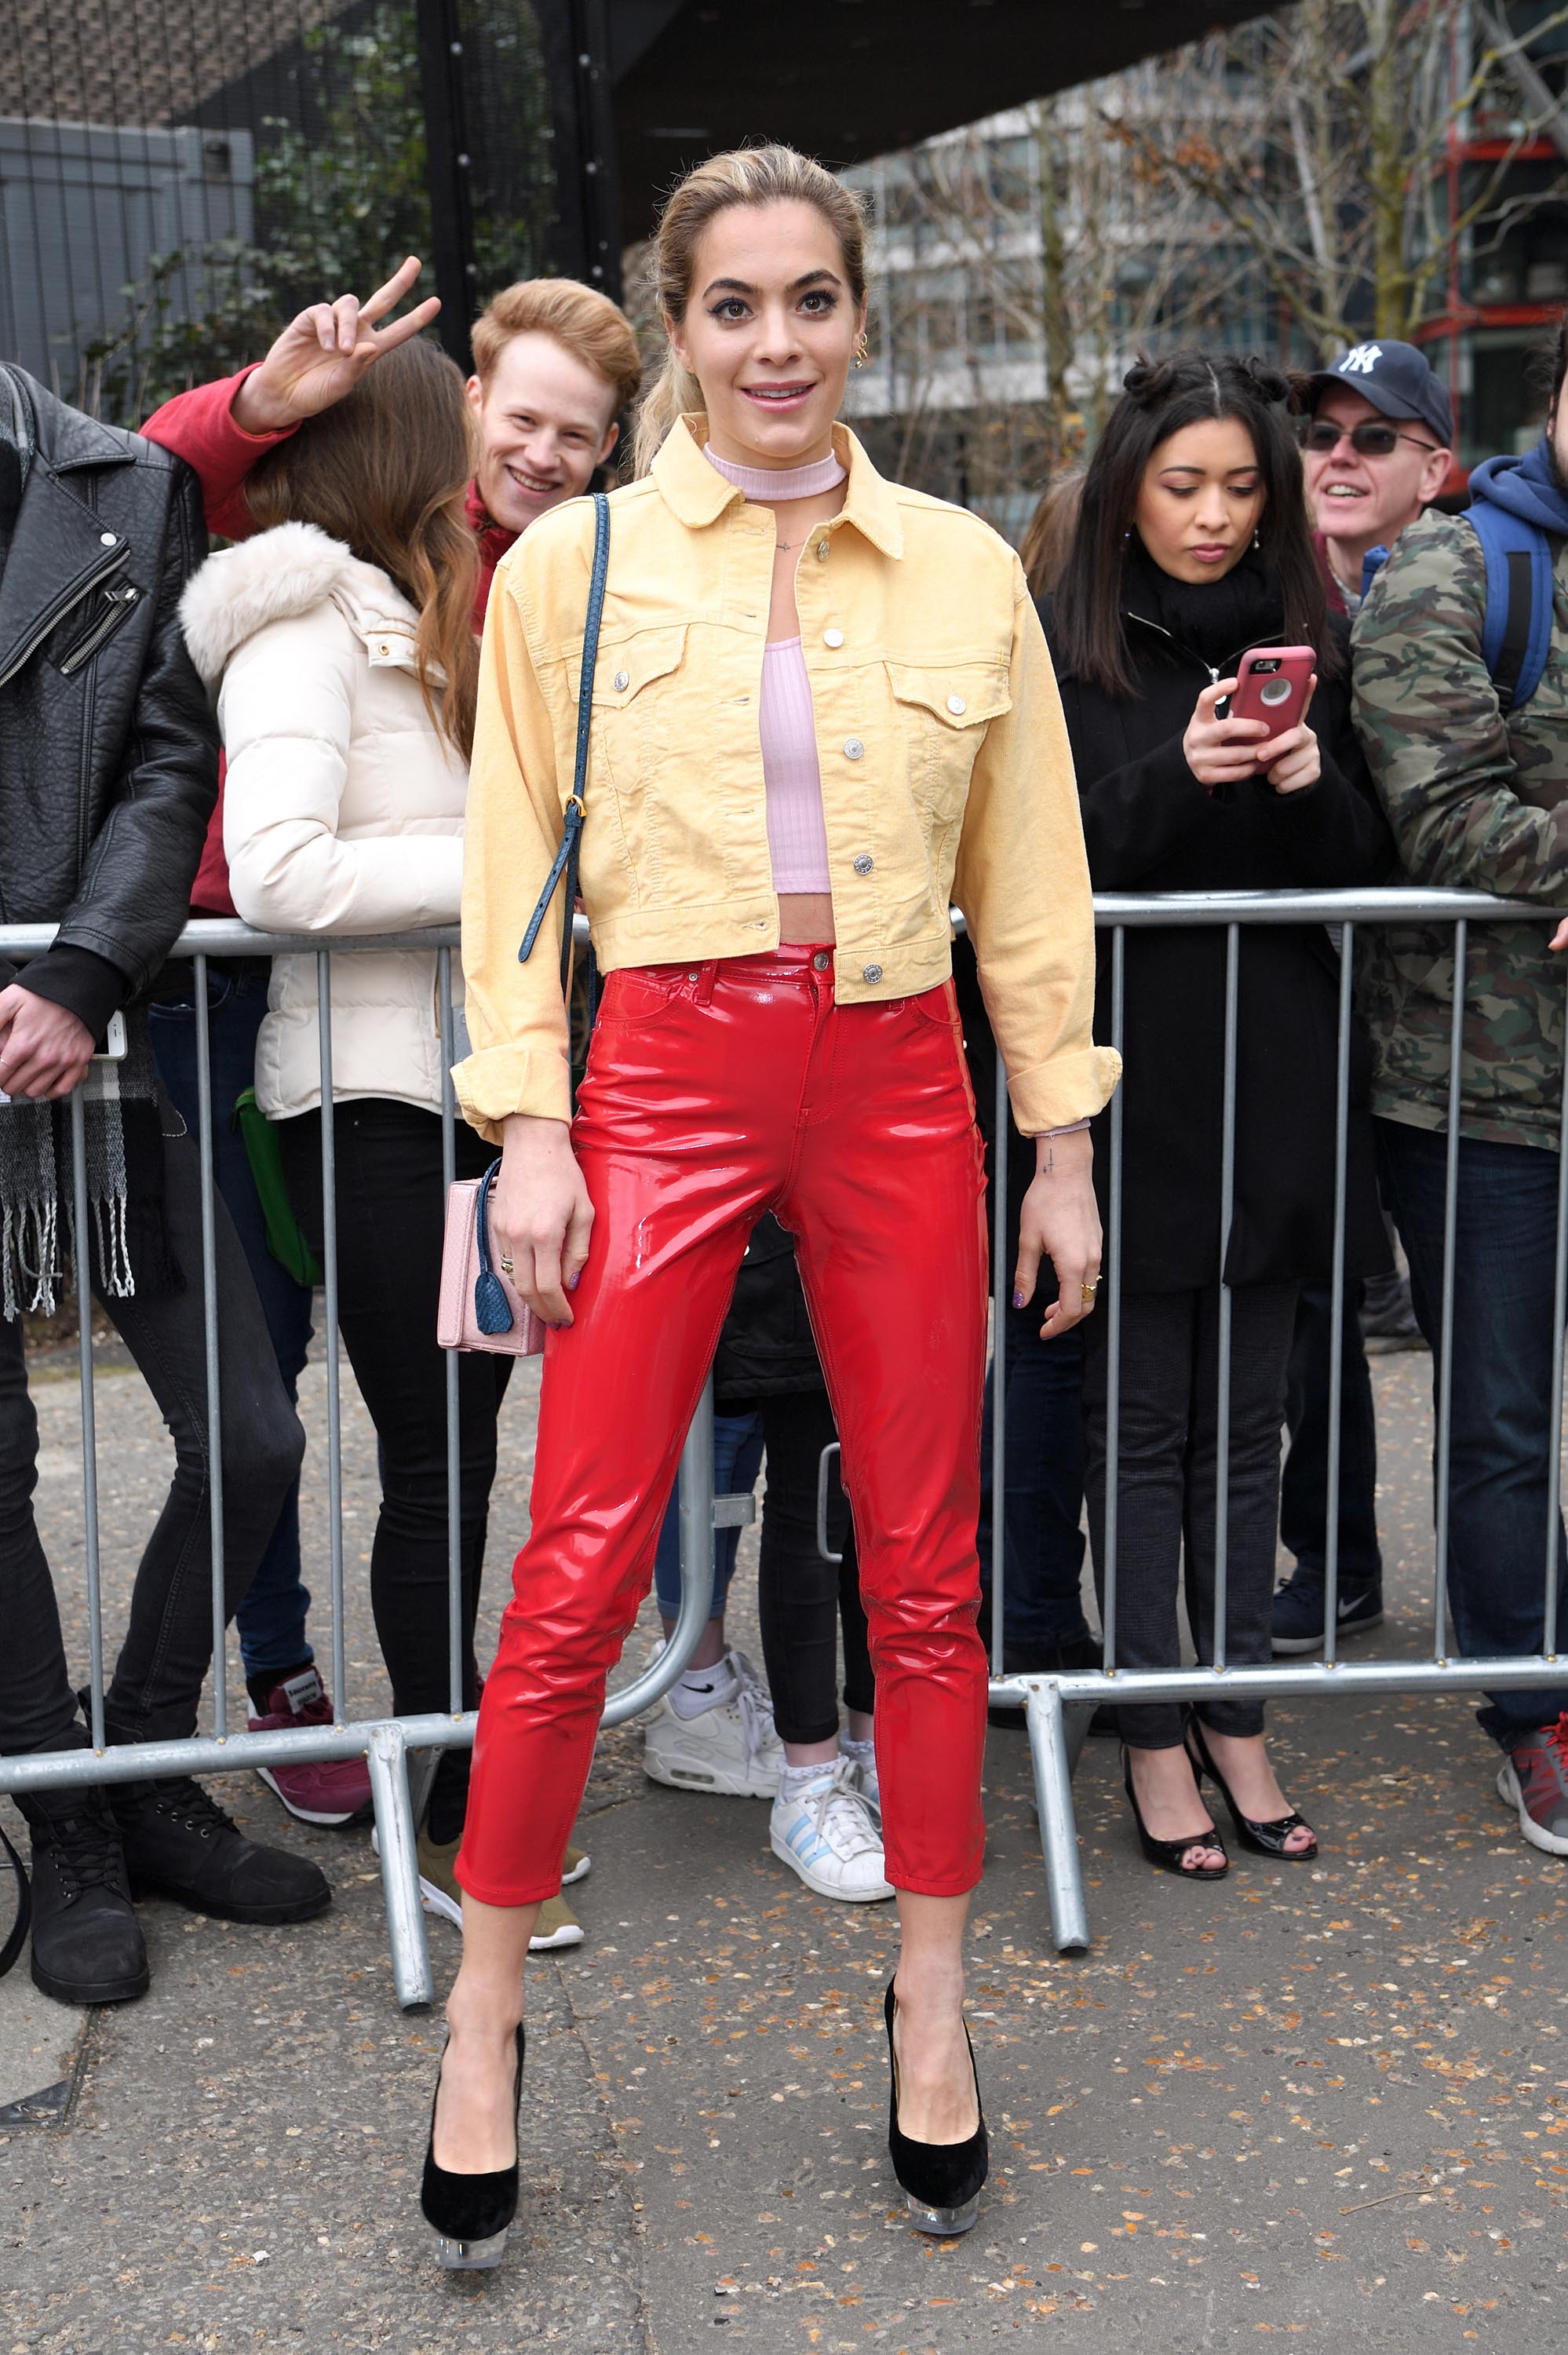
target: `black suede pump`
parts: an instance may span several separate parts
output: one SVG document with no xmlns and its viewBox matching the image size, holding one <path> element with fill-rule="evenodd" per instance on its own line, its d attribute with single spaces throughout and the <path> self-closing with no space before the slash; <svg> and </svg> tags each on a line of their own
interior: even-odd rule
<svg viewBox="0 0 1568 2355">
<path fill-rule="evenodd" d="M 885 2013 L 890 2068 L 889 2151 L 896 2179 L 906 2195 L 911 2223 L 916 2230 L 935 2235 L 955 2236 L 969 2230 L 978 2219 L 979 2195 L 988 2175 L 988 2139 L 976 2071 L 975 2086 L 979 2123 L 974 2134 L 959 2144 L 926 2144 L 904 2136 L 898 2122 L 898 2071 L 893 2035 L 896 2002 L 892 1980 L 885 1990 Z M 972 2070 L 976 2066 L 966 2024 L 965 2032 Z"/>
<path fill-rule="evenodd" d="M 434 2125 L 440 2083 L 439 2072 L 421 2185 L 421 2210 L 440 2239 L 439 2262 L 449 2270 L 489 2269 L 500 2263 L 517 2204 L 519 2171 L 516 2157 L 509 2167 L 480 2174 L 455 2173 L 441 2168 L 434 2158 Z M 524 2027 L 520 2024 L 515 2032 L 516 2071 L 514 2116 L 519 2109 L 525 2046 Z"/>
</svg>

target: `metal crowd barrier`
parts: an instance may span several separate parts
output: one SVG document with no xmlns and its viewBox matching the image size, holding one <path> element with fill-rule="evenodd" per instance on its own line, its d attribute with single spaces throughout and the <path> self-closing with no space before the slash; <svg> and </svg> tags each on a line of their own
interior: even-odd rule
<svg viewBox="0 0 1568 2355">
<path fill-rule="evenodd" d="M 1228 1290 L 1221 1288 L 1214 1659 L 1147 1673 L 1115 1668 L 1122 1141 L 1121 1097 L 1112 1100 L 1106 1291 L 1098 1312 L 1109 1318 L 1106 1544 L 1101 1669 L 1053 1677 L 1004 1675 L 1001 1663 L 1005 1598 L 1005 1316 L 1009 1290 L 1005 1075 L 998 1069 L 993 1164 L 991 1700 L 1025 1708 L 1054 1941 L 1063 1953 L 1087 1948 L 1088 1928 L 1072 1796 L 1072 1767 L 1094 1707 L 1145 1700 L 1199 1700 L 1210 1695 L 1292 1697 L 1531 1686 L 1563 1672 L 1557 1647 L 1558 1454 L 1550 1464 L 1542 1652 L 1492 1661 L 1453 1657 L 1446 1652 L 1452 1295 L 1458 1164 L 1457 1123 L 1467 943 L 1472 922 L 1551 921 L 1542 908 L 1469 892 L 1395 888 L 1385 890 L 1097 896 L 1097 924 L 1111 937 L 1114 1046 L 1122 1045 L 1126 932 L 1132 928 L 1224 927 L 1226 960 L 1221 1253 L 1228 1240 L 1234 1195 L 1239 953 L 1243 925 L 1287 923 L 1342 926 L 1339 1008 L 1330 1367 L 1340 1368 L 1342 1335 L 1354 934 L 1361 924 L 1452 923 L 1457 976 L 1450 1047 L 1443 1328 L 1439 1337 L 1436 1571 L 1429 1660 L 1337 1659 L 1340 1406 L 1338 1379 L 1330 1380 L 1324 1657 L 1311 1664 L 1233 1668 L 1225 1662 L 1230 1327 Z M 203 1292 L 207 1337 L 215 1668 L 212 1735 L 176 1742 L 105 1747 L 102 1716 L 102 1649 L 90 1300 L 78 1252 L 87 1589 L 92 1702 L 90 1750 L 0 1759 L 0 1791 L 245 1768 L 365 1753 L 372 1780 L 396 1995 L 405 2008 L 429 2003 L 433 1989 L 418 1895 L 409 1766 L 413 1753 L 472 1743 L 475 1717 L 461 1710 L 456 1359 L 448 1361 L 450 1713 L 355 1721 L 346 1710 L 333 1110 L 323 1091 L 323 1145 L 333 1689 L 343 1717 L 334 1726 L 266 1735 L 228 1732 L 224 1672 L 221 1457 L 213 1242 L 212 1119 L 206 988 L 207 956 L 311 954 L 319 961 L 321 1066 L 331 1069 L 330 958 L 397 947 L 437 951 L 446 1061 L 453 1060 L 450 975 L 456 929 L 363 939 L 262 934 L 233 921 L 188 926 L 172 954 L 193 960 L 205 1202 Z M 683 1600 L 673 1638 L 652 1668 L 609 1700 L 602 1723 L 620 1724 L 656 1700 L 683 1671 L 706 1619 L 713 1578 L 713 1528 L 750 1517 L 747 1500 L 714 1497 L 711 1380 L 687 1437 L 679 1476 Z M 1568 1309 L 1568 1090 L 1560 1145 L 1554 1316 L 1561 1336 Z M 71 1104 L 76 1235 L 88 1231 L 83 1120 L 79 1097 Z M 53 927 L 0 926 L 0 955 L 28 956 L 47 947 Z M 446 1176 L 454 1170 L 454 1107 L 450 1086 L 442 1116 Z M 1552 1428 L 1561 1430 L 1564 1373 L 1561 1346 L 1555 1357 Z M 827 1460 L 824 1456 L 818 1520 L 824 1552 Z"/>
<path fill-rule="evenodd" d="M 1551 925 L 1554 911 L 1477 892 L 1399 887 L 1378 890 L 1097 896 L 1097 926 L 1110 934 L 1114 1046 L 1123 1045 L 1126 932 L 1133 928 L 1224 927 L 1226 938 L 1220 1264 L 1231 1234 L 1234 1171 L 1240 931 L 1247 924 L 1315 924 L 1342 927 L 1338 1039 L 1324 1653 L 1319 1662 L 1235 1668 L 1225 1664 L 1230 1352 L 1230 1290 L 1222 1285 L 1219 1338 L 1214 1659 L 1210 1663 L 1141 1673 L 1115 1668 L 1119 1349 L 1121 1335 L 1122 1103 L 1112 1101 L 1106 1286 L 1098 1312 L 1108 1317 L 1107 1469 L 1102 1669 L 1055 1677 L 1008 1677 L 1001 1672 L 1004 1591 L 1004 1311 L 1012 1271 L 1005 1260 L 1007 1155 L 999 1148 L 993 1157 L 992 1700 L 1024 1703 L 1054 1942 L 1061 1952 L 1086 1950 L 1089 1934 L 1072 1796 L 1072 1769 L 1093 1709 L 1102 1704 L 1226 1697 L 1322 1697 L 1376 1691 L 1445 1691 L 1552 1683 L 1565 1673 L 1557 1647 L 1560 1449 L 1553 1444 L 1548 1476 L 1542 1653 L 1527 1657 L 1456 1659 L 1446 1649 L 1451 1372 L 1455 1343 L 1452 1312 L 1459 1138 L 1457 1121 L 1467 946 L 1470 924 L 1505 921 Z M 1436 1563 L 1430 1659 L 1339 1661 L 1336 1652 L 1340 1524 L 1340 1390 L 1354 943 L 1358 925 L 1452 924 L 1456 983 L 1450 1034 L 1442 1327 L 1437 1344 L 1438 1405 L 1436 1457 Z M 1560 1125 L 1552 1432 L 1561 1433 L 1563 1400 L 1563 1337 L 1568 1296 L 1568 1088 Z M 1006 1139 L 1008 1113 L 1004 1077 L 998 1071 L 996 1136 Z"/>
<path fill-rule="evenodd" d="M 0 1757 L 0 1792 L 183 1774 L 222 1773 L 365 1754 L 372 1785 L 395 1991 L 403 2008 L 427 2005 L 434 1994 L 417 1875 L 416 1826 L 437 1750 L 471 1745 L 477 1714 L 462 1710 L 459 1406 L 455 1352 L 447 1360 L 449 1711 L 405 1719 L 355 1719 L 347 1704 L 334 1110 L 330 1087 L 323 1089 L 323 1258 L 332 1684 L 337 1723 L 263 1735 L 228 1732 L 225 1667 L 223 1485 L 207 972 L 208 957 L 304 954 L 317 959 L 322 1071 L 332 1070 L 331 958 L 402 948 L 436 952 L 445 1065 L 455 1060 L 450 983 L 456 927 L 376 937 L 263 934 L 237 921 L 210 920 L 189 924 L 170 954 L 192 960 L 203 1196 L 202 1293 L 206 1332 L 214 1660 L 212 1735 L 174 1742 L 107 1746 L 103 1717 L 103 1650 L 90 1275 L 79 1241 L 90 1233 L 81 1094 L 71 1099 L 76 1296 L 78 1305 L 90 1707 L 90 1749 Z M 609 1697 L 600 1723 L 618 1725 L 655 1702 L 683 1671 L 706 1621 L 714 1585 L 713 1528 L 749 1518 L 749 1499 L 715 1498 L 711 1382 L 683 1449 L 679 1481 L 682 1594 L 676 1627 L 662 1655 L 640 1678 Z M 0 925 L 0 956 L 21 961 L 48 947 L 54 926 Z M 455 1103 L 449 1080 L 442 1114 L 443 1168 L 448 1186 L 455 1171 Z"/>
</svg>

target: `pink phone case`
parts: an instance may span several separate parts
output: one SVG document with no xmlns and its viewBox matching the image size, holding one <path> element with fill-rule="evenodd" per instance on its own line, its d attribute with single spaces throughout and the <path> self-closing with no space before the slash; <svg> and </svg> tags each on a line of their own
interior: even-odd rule
<svg viewBox="0 0 1568 2355">
<path fill-rule="evenodd" d="M 1238 687 L 1230 699 L 1230 717 L 1267 723 L 1272 737 L 1282 734 L 1301 722 L 1317 656 L 1310 646 L 1255 647 L 1244 654 L 1237 667 Z"/>
</svg>

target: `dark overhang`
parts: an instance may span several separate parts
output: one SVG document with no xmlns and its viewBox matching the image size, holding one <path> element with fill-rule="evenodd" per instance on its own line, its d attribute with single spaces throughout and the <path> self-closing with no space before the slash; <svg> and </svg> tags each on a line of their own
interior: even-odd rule
<svg viewBox="0 0 1568 2355">
<path fill-rule="evenodd" d="M 625 230 L 631 239 L 647 233 L 660 197 L 684 167 L 709 153 L 751 139 L 781 138 L 837 165 L 862 161 L 1028 100 L 1096 78 L 1263 13 L 1256 0 L 604 0 Z"/>
</svg>

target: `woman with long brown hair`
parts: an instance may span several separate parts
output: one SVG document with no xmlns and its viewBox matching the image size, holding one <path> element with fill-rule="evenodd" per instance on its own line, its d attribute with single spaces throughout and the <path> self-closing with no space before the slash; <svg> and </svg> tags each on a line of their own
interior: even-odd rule
<svg viewBox="0 0 1568 2355">
<path fill-rule="evenodd" d="M 580 501 L 545 517 L 500 566 L 487 619 L 463 900 L 471 1055 L 454 1076 L 468 1117 L 503 1149 L 493 1231 L 518 1288 L 549 1324 L 528 1539 L 480 1714 L 470 1816 L 458 1864 L 465 1936 L 422 2191 L 448 2264 L 495 2263 L 515 2204 L 523 1968 L 536 1906 L 554 1891 L 612 1666 L 648 1586 L 659 1524 L 751 1230 L 769 1208 L 791 1232 L 842 1444 L 876 1686 L 875 1741 L 886 1868 L 900 1910 L 901 1957 L 884 2000 L 893 2071 L 889 2155 L 919 2229 L 953 2233 L 974 2222 L 987 2141 L 962 2017 L 964 1920 L 981 1867 L 986 1657 L 977 1631 L 979 1434 L 987 1304 L 981 1162 L 950 978 L 948 900 L 964 907 L 1021 1126 L 1037 1141 L 1015 1275 L 1020 1305 L 1040 1287 L 1045 1327 L 1066 1331 L 1092 1306 L 1100 1251 L 1085 1129 L 1115 1084 L 1116 1060 L 1091 1039 L 1094 932 L 1081 825 L 1050 661 L 1017 557 L 977 517 L 883 480 L 837 415 L 867 315 L 863 224 L 853 196 L 818 164 L 776 145 L 711 158 L 673 191 L 655 240 L 655 285 L 671 349 L 639 421 L 639 481 L 610 496 L 608 586 L 591 701 L 580 884 L 607 985 L 573 1121 L 556 961 L 562 903 L 546 891 L 569 797 L 597 515 Z M 536 905 L 547 916 L 531 957 L 518 952 Z"/>
<path fill-rule="evenodd" d="M 228 762 L 223 838 L 235 907 L 253 925 L 283 932 L 393 932 L 456 921 L 460 908 L 464 809 L 478 673 L 471 614 L 477 554 L 462 506 L 472 464 L 461 372 L 428 341 L 388 351 L 349 394 L 267 455 L 245 485 L 257 535 L 209 559 L 188 588 L 181 613 L 190 650 L 216 699 Z M 330 967 L 340 1327 L 380 1444 L 383 1492 L 371 1557 L 372 1606 L 398 1714 L 446 1708 L 449 1702 L 445 1359 L 435 1339 L 443 1214 L 440 1112 L 444 1076 L 436 954 L 412 951 L 338 955 Z M 275 959 L 255 1068 L 260 1107 L 276 1125 L 291 1201 L 318 1261 L 323 1249 L 317 960 L 307 955 Z M 478 1697 L 471 1639 L 507 1359 L 475 1353 L 460 1359 L 464 1706 Z M 455 1849 L 466 1800 L 466 1755 L 447 1751 L 439 1768 L 423 1837 Z M 458 1175 L 477 1175 L 491 1156 L 471 1128 L 457 1127 Z"/>
</svg>

